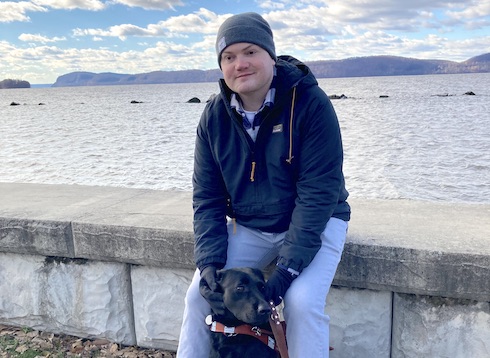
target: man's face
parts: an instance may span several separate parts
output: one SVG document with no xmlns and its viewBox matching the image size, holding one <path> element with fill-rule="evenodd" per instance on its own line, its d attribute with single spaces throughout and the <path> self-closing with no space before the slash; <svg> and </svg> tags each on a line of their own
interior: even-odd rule
<svg viewBox="0 0 490 358">
<path fill-rule="evenodd" d="M 222 70 L 225 82 L 230 89 L 239 94 L 244 101 L 248 97 L 260 97 L 264 98 L 268 91 L 274 74 L 273 70 L 275 62 L 271 57 L 268 52 L 259 46 L 248 43 L 237 43 L 229 46 L 224 50 L 220 58 Z"/>
</svg>

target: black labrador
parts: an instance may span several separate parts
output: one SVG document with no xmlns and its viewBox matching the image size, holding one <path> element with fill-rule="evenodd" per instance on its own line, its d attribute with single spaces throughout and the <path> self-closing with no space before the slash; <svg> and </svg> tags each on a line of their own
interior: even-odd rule
<svg viewBox="0 0 490 358">
<path fill-rule="evenodd" d="M 265 280 L 262 272 L 258 269 L 246 268 L 232 268 L 234 269 L 219 270 L 217 274 L 219 287 L 223 295 L 225 310 L 224 315 L 217 315 L 215 312 L 205 320 L 211 330 L 211 347 L 210 358 L 245 358 L 249 357 L 258 358 L 275 358 L 279 357 L 269 322 L 269 318 L 271 314 L 271 307 L 264 298 Z"/>
</svg>

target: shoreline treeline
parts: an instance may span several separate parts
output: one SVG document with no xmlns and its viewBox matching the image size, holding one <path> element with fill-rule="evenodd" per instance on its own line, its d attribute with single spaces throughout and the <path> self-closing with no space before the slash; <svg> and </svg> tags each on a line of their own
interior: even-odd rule
<svg viewBox="0 0 490 358">
<path fill-rule="evenodd" d="M 0 89 L 17 88 L 30 88 L 31 86 L 29 82 L 27 81 L 15 79 L 6 79 L 1 81 L 0 82 Z"/>
</svg>

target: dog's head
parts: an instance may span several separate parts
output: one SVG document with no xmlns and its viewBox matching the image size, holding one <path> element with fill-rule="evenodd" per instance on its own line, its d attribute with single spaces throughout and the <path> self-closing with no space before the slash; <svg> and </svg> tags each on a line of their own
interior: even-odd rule
<svg viewBox="0 0 490 358">
<path fill-rule="evenodd" d="M 262 325 L 268 321 L 271 311 L 270 307 L 264 296 L 265 290 L 265 280 L 262 272 L 258 269 L 246 268 L 234 268 L 230 269 L 220 270 L 216 273 L 218 278 L 217 282 L 223 293 L 223 299 L 226 310 L 225 317 L 222 317 L 224 323 L 226 321 L 235 323 L 238 321 L 252 325 Z"/>
</svg>

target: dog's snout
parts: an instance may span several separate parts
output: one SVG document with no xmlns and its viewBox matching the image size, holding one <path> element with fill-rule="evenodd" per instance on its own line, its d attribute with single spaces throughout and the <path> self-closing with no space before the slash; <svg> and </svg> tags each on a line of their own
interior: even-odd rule
<svg viewBox="0 0 490 358">
<path fill-rule="evenodd" d="M 271 310 L 270 306 L 266 303 L 267 304 L 259 304 L 258 309 L 258 313 L 261 315 L 269 315 L 271 314 Z"/>
</svg>

